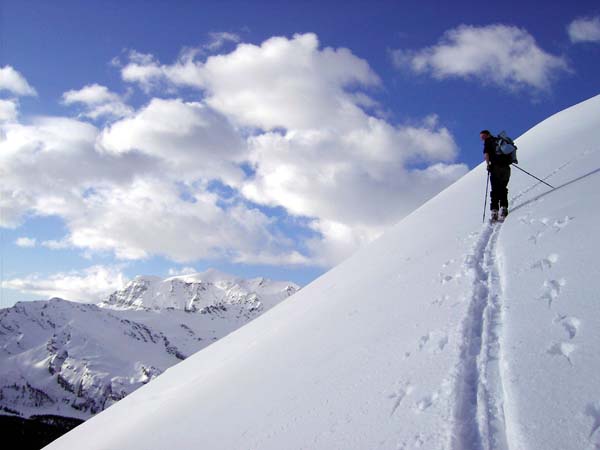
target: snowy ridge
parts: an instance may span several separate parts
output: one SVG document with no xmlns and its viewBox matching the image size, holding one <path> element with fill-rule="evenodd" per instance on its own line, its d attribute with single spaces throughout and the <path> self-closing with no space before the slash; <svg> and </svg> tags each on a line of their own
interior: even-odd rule
<svg viewBox="0 0 600 450">
<path fill-rule="evenodd" d="M 48 449 L 131 449 L 196 448 L 198 442 L 211 449 L 288 449 L 567 450 L 595 450 L 600 447 L 600 400 L 596 381 L 600 372 L 600 318 L 598 249 L 600 212 L 600 151 L 596 131 L 600 125 L 600 95 L 549 118 L 517 139 L 522 167 L 555 185 L 553 190 L 514 169 L 510 184 L 510 214 L 501 227 L 481 227 L 481 209 L 487 175 L 482 164 L 418 209 L 377 240 L 265 314 L 189 358 L 50 445 Z"/>
<path fill-rule="evenodd" d="M 268 309 L 286 297 L 297 291 L 299 287 L 292 283 L 272 281 L 261 278 L 246 280 L 211 269 L 205 272 L 171 277 L 164 280 L 158 277 L 139 276 L 129 283 L 125 288 L 110 295 L 100 306 L 114 308 L 150 310 L 158 310 L 171 308 L 193 312 L 205 312 L 219 305 L 246 305 L 248 310 L 252 311 L 256 309 Z"/>
</svg>

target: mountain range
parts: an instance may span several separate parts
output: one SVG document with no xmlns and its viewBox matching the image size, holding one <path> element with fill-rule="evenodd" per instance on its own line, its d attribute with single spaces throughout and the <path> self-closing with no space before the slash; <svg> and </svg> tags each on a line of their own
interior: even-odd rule
<svg viewBox="0 0 600 450">
<path fill-rule="evenodd" d="M 170 367 L 254 319 L 297 291 L 299 287 L 293 283 L 271 281 L 263 278 L 246 280 L 212 270 L 202 273 L 161 279 L 157 277 L 137 277 L 123 289 L 112 294 L 99 304 L 78 303 L 57 298 L 44 301 L 22 302 L 0 311 L 0 411 L 5 415 L 25 419 L 54 417 L 85 420 L 107 408 L 166 371 Z"/>
</svg>

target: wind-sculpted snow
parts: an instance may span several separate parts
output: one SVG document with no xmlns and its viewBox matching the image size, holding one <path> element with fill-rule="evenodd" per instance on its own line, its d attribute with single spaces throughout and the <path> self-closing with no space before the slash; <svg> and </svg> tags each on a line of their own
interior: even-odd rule
<svg viewBox="0 0 600 450">
<path fill-rule="evenodd" d="M 173 448 L 248 449 L 305 449 L 594 450 L 600 448 L 600 396 L 597 382 L 600 371 L 600 274 L 598 261 L 600 210 L 600 149 L 596 131 L 600 126 L 600 95 L 551 117 L 517 139 L 522 167 L 557 187 L 552 189 L 514 169 L 509 187 L 510 215 L 500 227 L 480 223 L 487 174 L 482 164 L 400 222 L 380 238 L 269 312 L 196 354 L 50 445 L 49 449 L 156 449 Z M 473 151 L 479 152 L 478 127 L 474 130 Z"/>
<path fill-rule="evenodd" d="M 244 280 L 213 271 L 181 279 L 176 277 L 164 281 L 151 278 L 139 278 L 98 306 L 53 299 L 48 301 L 24 302 L 0 311 L 0 410 L 7 414 L 16 414 L 26 418 L 34 415 L 51 414 L 86 419 L 120 400 L 170 367 L 253 319 L 297 290 L 297 285 L 260 279 Z M 145 295 L 148 286 L 154 287 L 149 308 Z M 169 285 L 184 288 L 170 290 Z"/>
</svg>

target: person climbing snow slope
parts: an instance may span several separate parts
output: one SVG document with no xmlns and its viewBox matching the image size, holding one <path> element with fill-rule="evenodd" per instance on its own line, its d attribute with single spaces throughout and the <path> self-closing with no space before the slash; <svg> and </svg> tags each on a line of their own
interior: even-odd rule
<svg viewBox="0 0 600 450">
<path fill-rule="evenodd" d="M 510 167 L 512 160 L 510 155 L 499 154 L 496 150 L 497 145 L 495 137 L 487 130 L 480 131 L 480 137 L 484 144 L 483 152 L 490 178 L 491 186 L 490 201 L 491 221 L 504 220 L 508 214 L 508 184 L 510 179 L 511 171 Z"/>
</svg>

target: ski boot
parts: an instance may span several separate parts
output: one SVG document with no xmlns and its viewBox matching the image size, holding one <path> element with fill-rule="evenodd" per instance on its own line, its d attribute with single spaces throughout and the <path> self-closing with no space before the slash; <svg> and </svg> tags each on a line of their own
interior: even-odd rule
<svg viewBox="0 0 600 450">
<path fill-rule="evenodd" d="M 493 210 L 491 210 L 490 224 L 491 223 L 496 223 L 499 219 L 499 211 L 495 209 Z"/>
<path fill-rule="evenodd" d="M 498 220 L 502 222 L 505 220 L 508 214 L 508 211 L 507 207 L 501 207 L 499 213 Z"/>
</svg>

